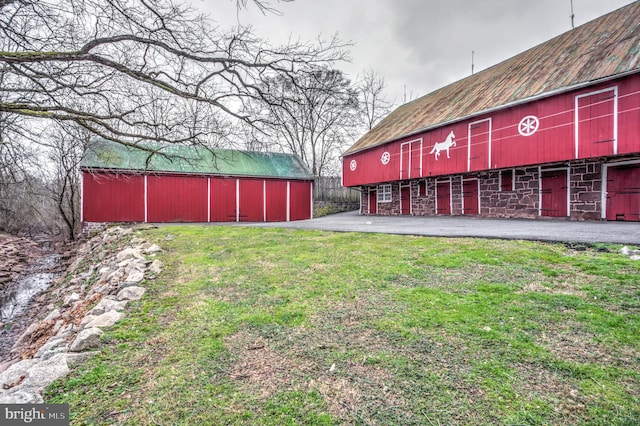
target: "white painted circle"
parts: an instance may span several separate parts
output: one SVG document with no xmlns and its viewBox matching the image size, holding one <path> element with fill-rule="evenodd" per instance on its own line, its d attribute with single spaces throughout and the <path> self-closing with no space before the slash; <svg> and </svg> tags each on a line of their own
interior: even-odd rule
<svg viewBox="0 0 640 426">
<path fill-rule="evenodd" d="M 390 161 L 390 156 L 389 152 L 384 152 L 381 157 L 381 163 L 385 165 L 389 163 Z"/>
<path fill-rule="evenodd" d="M 351 160 L 350 165 L 350 169 L 351 171 L 355 171 L 357 166 L 357 164 L 356 160 Z"/>
<path fill-rule="evenodd" d="M 518 125 L 518 129 L 519 133 L 523 136 L 530 136 L 534 134 L 538 130 L 539 124 L 539 120 L 536 116 L 530 115 L 523 118 Z"/>
</svg>

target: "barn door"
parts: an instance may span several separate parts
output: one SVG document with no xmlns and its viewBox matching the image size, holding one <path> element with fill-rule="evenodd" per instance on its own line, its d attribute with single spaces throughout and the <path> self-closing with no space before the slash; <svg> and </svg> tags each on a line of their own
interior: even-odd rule
<svg viewBox="0 0 640 426">
<path fill-rule="evenodd" d="M 420 177 L 422 173 L 422 157 L 421 153 L 422 147 L 422 140 L 420 139 L 401 144 L 400 178 L 401 180 Z"/>
<path fill-rule="evenodd" d="M 441 214 L 446 215 L 451 214 L 451 190 L 450 181 L 442 181 L 436 183 L 436 214 Z"/>
<path fill-rule="evenodd" d="M 640 165 L 636 165 L 617 167 L 610 167 L 607 171 L 607 199 L 606 216 L 607 220 L 634 221 L 640 221 Z"/>
<path fill-rule="evenodd" d="M 468 215 L 475 215 L 479 214 L 478 195 L 478 181 L 476 178 L 471 180 L 464 180 L 462 186 L 463 212 L 463 214 Z"/>
<path fill-rule="evenodd" d="M 540 215 L 551 217 L 566 217 L 568 212 L 567 209 L 568 199 L 567 170 L 557 170 L 555 171 L 543 171 L 541 177 L 541 204 Z"/>
<path fill-rule="evenodd" d="M 210 222 L 235 222 L 237 218 L 236 205 L 236 200 L 237 184 L 235 178 L 212 177 L 210 180 Z"/>
<path fill-rule="evenodd" d="M 585 158 L 612 155 L 617 153 L 616 129 L 617 87 L 582 95 L 576 97 L 576 158 Z"/>
<path fill-rule="evenodd" d="M 492 124 L 491 119 L 480 120 L 469 124 L 468 133 L 468 171 L 478 171 L 490 168 L 491 124 Z"/>
<path fill-rule="evenodd" d="M 408 186 L 401 186 L 400 196 L 401 204 L 401 215 L 411 215 L 411 187 L 407 185 Z"/>
<path fill-rule="evenodd" d="M 377 192 L 374 188 L 369 190 L 368 200 L 368 204 L 369 214 L 373 215 L 377 214 Z"/>
</svg>

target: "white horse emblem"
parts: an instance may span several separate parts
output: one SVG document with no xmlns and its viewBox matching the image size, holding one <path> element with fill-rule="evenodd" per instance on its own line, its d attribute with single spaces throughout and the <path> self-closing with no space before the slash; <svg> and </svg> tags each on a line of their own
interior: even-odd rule
<svg viewBox="0 0 640 426">
<path fill-rule="evenodd" d="M 433 148 L 429 154 L 433 154 L 435 151 L 435 160 L 438 160 L 441 151 L 446 149 L 447 157 L 450 159 L 449 152 L 450 147 L 455 147 L 456 145 L 454 132 L 452 130 L 447 137 L 444 142 L 435 143 Z"/>
</svg>

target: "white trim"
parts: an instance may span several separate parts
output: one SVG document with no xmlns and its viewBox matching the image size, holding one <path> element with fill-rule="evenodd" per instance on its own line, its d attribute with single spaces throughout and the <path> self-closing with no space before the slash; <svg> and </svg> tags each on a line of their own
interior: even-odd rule
<svg viewBox="0 0 640 426">
<path fill-rule="evenodd" d="M 290 187 L 291 181 L 287 181 L 287 185 L 286 210 L 286 221 L 290 223 L 290 219 L 291 201 L 290 199 L 291 195 L 291 191 Z"/>
<path fill-rule="evenodd" d="M 238 178 L 236 178 L 236 222 L 240 222 L 240 182 Z"/>
<path fill-rule="evenodd" d="M 380 203 L 391 203 L 393 200 L 393 188 L 391 183 L 387 183 L 389 184 L 383 184 L 377 185 L 376 190 L 376 206 L 377 208 Z M 387 194 L 388 191 L 389 199 L 387 200 L 385 199 L 381 200 L 380 197 L 383 193 Z M 386 190 L 386 187 L 388 187 L 389 191 L 383 190 L 385 191 L 382 190 L 383 186 Z M 376 207 L 376 211 L 377 213 L 377 209 Z"/>
<path fill-rule="evenodd" d="M 148 177 L 145 173 L 144 178 L 144 223 L 148 223 L 148 189 L 147 191 L 148 185 Z"/>
<path fill-rule="evenodd" d="M 402 180 L 414 178 L 418 178 L 422 176 L 423 154 L 423 139 L 424 138 L 420 137 L 400 144 L 400 168 L 399 179 Z M 420 142 L 419 151 L 420 164 L 419 171 L 419 176 L 411 176 L 412 164 L 412 153 L 411 144 L 416 142 Z M 408 166 L 407 177 L 405 178 L 402 177 L 403 163 L 403 148 L 405 145 L 409 145 L 408 156 Z"/>
<path fill-rule="evenodd" d="M 625 166 L 629 165 L 640 164 L 640 158 L 635 160 L 631 160 L 616 162 L 604 163 L 602 166 L 602 171 L 601 176 L 602 180 L 601 187 L 601 219 L 606 220 L 607 214 L 607 201 L 608 189 L 607 184 L 608 172 L 608 168 L 611 167 Z"/>
<path fill-rule="evenodd" d="M 207 179 L 208 186 L 207 193 L 207 222 L 211 223 L 211 179 L 209 176 Z"/>
<path fill-rule="evenodd" d="M 566 216 L 570 218 L 571 208 L 571 203 L 570 170 L 570 166 L 563 167 L 547 168 L 543 169 L 542 166 L 538 166 L 539 182 L 539 191 L 538 189 L 539 197 L 539 212 L 538 216 L 542 216 L 541 211 L 542 213 L 542 173 L 548 172 L 559 171 L 565 171 L 567 176 L 567 198 L 566 203 L 567 211 Z"/>
<path fill-rule="evenodd" d="M 579 99 L 586 97 L 608 92 L 613 90 L 613 155 L 618 155 L 618 85 L 611 87 L 575 96 L 574 101 L 574 105 L 575 109 L 574 114 L 574 132 L 575 158 L 579 159 Z"/>
<path fill-rule="evenodd" d="M 267 222 L 267 205 L 266 198 L 267 200 L 266 184 L 266 180 L 263 180 L 263 222 Z"/>
<path fill-rule="evenodd" d="M 453 215 L 453 195 L 452 184 L 452 180 L 453 179 L 449 178 L 449 187 L 450 185 L 449 192 L 450 211 L 450 215 Z"/>
<path fill-rule="evenodd" d="M 360 187 L 359 196 L 359 214 L 362 215 L 363 213 L 362 196 L 362 187 Z"/>
<path fill-rule="evenodd" d="M 487 158 L 487 169 L 491 169 L 491 163 L 492 155 L 491 157 L 492 145 L 492 117 L 468 123 L 467 144 L 468 149 L 467 152 L 467 172 L 471 171 L 470 167 L 471 155 L 471 126 L 487 121 L 489 122 L 488 135 Z"/>
<path fill-rule="evenodd" d="M 82 224 L 84 221 L 84 173 L 81 169 L 80 174 L 80 223 Z"/>
<path fill-rule="evenodd" d="M 313 216 L 314 210 L 314 188 L 313 181 L 311 181 L 310 184 L 310 192 L 311 190 L 310 197 L 310 219 L 313 219 L 314 215 Z"/>
<path fill-rule="evenodd" d="M 516 190 L 515 186 L 516 176 L 516 168 L 513 168 L 512 171 L 512 189 L 510 190 L 514 191 Z"/>
</svg>

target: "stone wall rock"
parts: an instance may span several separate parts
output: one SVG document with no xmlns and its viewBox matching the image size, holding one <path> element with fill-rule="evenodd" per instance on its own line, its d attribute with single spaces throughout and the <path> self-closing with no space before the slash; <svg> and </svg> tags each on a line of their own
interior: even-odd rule
<svg viewBox="0 0 640 426">
<path fill-rule="evenodd" d="M 75 260 L 71 261 L 64 277 L 58 280 L 41 298 L 49 299 L 43 301 L 48 308 L 41 316 L 41 320 L 32 323 L 17 340 L 11 350 L 12 359 L 0 365 L 0 403 L 42 403 L 42 391 L 54 381 L 68 374 L 74 366 L 96 353 L 87 349 L 99 349 L 104 328 L 112 326 L 126 315 L 126 307 L 130 302 L 140 300 L 146 292 L 144 285 L 146 280 L 161 273 L 162 263 L 153 257 L 162 250 L 158 245 L 149 243 L 143 239 L 133 235 L 130 228 L 113 227 L 105 230 L 78 247 Z"/>
</svg>

